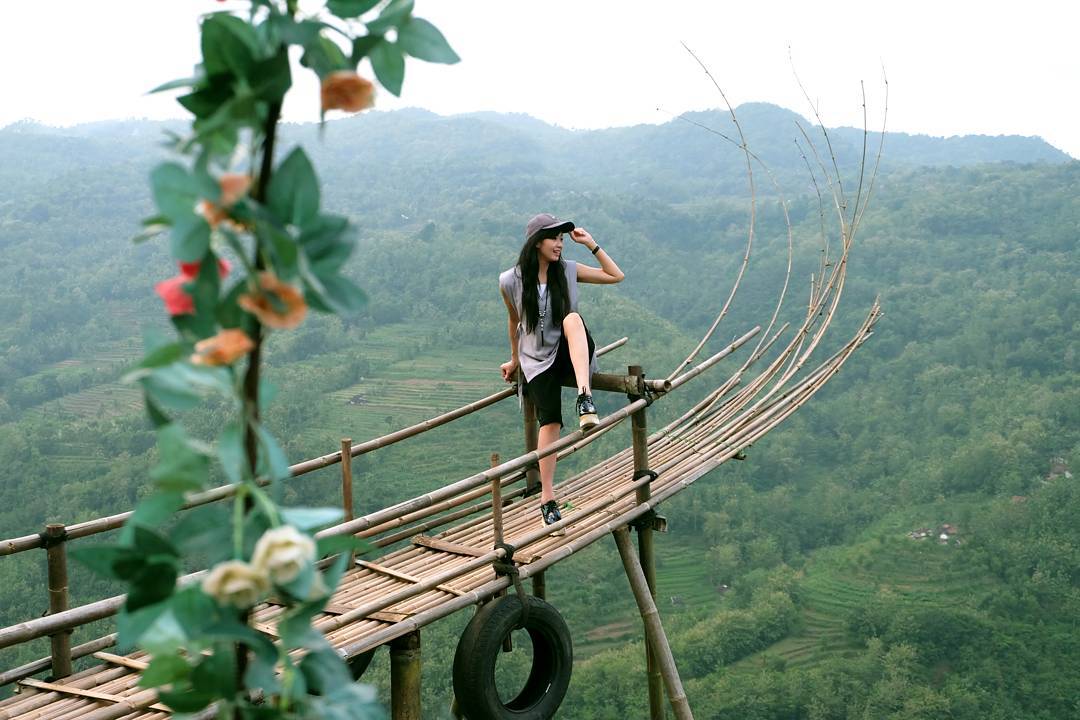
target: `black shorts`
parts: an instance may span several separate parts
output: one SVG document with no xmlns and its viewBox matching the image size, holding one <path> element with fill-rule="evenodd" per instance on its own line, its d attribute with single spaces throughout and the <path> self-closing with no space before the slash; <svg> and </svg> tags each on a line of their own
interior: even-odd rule
<svg viewBox="0 0 1080 720">
<path fill-rule="evenodd" d="M 534 405 L 539 426 L 556 423 L 563 427 L 561 412 L 561 393 L 564 380 L 569 379 L 572 386 L 574 382 L 574 371 L 565 334 L 560 339 L 554 362 L 549 368 L 525 383 L 524 390 L 528 398 Z M 595 343 L 587 327 L 585 327 L 590 363 L 595 353 Z"/>
</svg>

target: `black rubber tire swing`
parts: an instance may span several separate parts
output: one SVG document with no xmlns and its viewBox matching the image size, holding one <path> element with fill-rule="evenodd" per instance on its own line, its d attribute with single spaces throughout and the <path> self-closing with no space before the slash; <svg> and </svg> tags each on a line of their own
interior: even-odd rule
<svg viewBox="0 0 1080 720">
<path fill-rule="evenodd" d="M 500 699 L 495 682 L 495 666 L 505 638 L 520 625 L 523 608 L 517 596 L 510 594 L 487 603 L 476 613 L 463 632 L 456 650 L 453 667 L 453 687 L 459 708 L 468 720 L 545 720 L 554 716 L 566 694 L 569 685 L 573 662 L 570 632 L 563 618 L 553 606 L 534 596 L 528 596 L 529 609 L 525 630 L 529 633 L 533 647 L 532 665 L 526 682 L 516 697 L 505 703 Z"/>
</svg>

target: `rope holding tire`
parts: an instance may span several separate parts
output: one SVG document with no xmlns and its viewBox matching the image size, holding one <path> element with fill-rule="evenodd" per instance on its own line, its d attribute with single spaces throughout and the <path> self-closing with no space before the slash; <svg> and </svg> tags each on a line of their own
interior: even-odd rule
<svg viewBox="0 0 1080 720">
<path fill-rule="evenodd" d="M 543 720 L 554 716 L 566 694 L 569 685 L 573 661 L 570 631 L 562 617 L 552 605 L 534 596 L 525 596 L 528 612 L 517 595 L 507 595 L 488 602 L 476 613 L 463 632 L 454 657 L 453 672 L 454 693 L 461 711 L 468 720 Z M 532 641 L 533 659 L 527 680 L 518 694 L 505 703 L 500 697 L 495 682 L 495 666 L 505 638 L 519 626 L 528 632 Z"/>
</svg>

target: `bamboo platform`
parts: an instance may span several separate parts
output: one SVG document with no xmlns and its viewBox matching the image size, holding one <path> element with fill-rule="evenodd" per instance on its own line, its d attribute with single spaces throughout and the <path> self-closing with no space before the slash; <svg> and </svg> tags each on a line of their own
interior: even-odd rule
<svg viewBox="0 0 1080 720">
<path fill-rule="evenodd" d="M 843 363 L 870 335 L 880 312 L 876 303 L 856 335 L 838 352 L 789 386 L 783 387 L 809 351 L 799 339 L 758 377 L 736 392 L 747 363 L 683 416 L 647 438 L 648 464 L 659 476 L 635 479 L 635 451 L 630 447 L 555 486 L 558 499 L 570 503 L 561 522 L 545 527 L 538 509 L 538 498 L 521 498 L 522 489 L 511 489 L 525 478 L 525 467 L 515 473 L 493 473 L 492 478 L 503 487 L 502 537 L 515 548 L 514 560 L 525 579 L 637 520 L 650 521 L 654 508 L 727 460 L 740 457 L 744 450 L 799 408 L 838 371 Z M 425 510 L 397 514 L 387 522 L 377 513 L 340 526 L 383 547 L 409 538 L 407 545 L 375 559 L 360 558 L 347 570 L 326 609 L 314 622 L 344 657 L 351 658 L 410 633 L 453 612 L 481 602 L 510 585 L 510 579 L 496 574 L 491 563 L 505 554 L 497 549 L 490 497 L 491 487 L 477 482 L 455 494 L 456 502 L 428 503 Z M 171 713 L 157 702 L 156 692 L 136 686 L 147 659 L 141 652 L 120 656 L 99 650 L 93 655 L 101 663 L 52 683 L 29 679 L 18 680 L 18 694 L 0 703 L 0 719 L 53 720 L 169 717 Z M 619 424 L 633 407 L 644 408 L 644 399 L 603 420 L 599 429 L 587 437 L 576 431 L 563 439 L 559 456 L 566 456 Z M 251 624 L 271 637 L 282 607 L 271 601 L 255 607 Z M 428 532 L 448 519 L 462 521 L 438 533 Z M 754 353 L 759 356 L 771 344 L 763 339 Z M 704 367 L 675 379 L 676 387 Z M 779 378 L 774 388 L 762 394 L 766 382 Z M 451 510 L 440 519 L 435 513 Z"/>
</svg>

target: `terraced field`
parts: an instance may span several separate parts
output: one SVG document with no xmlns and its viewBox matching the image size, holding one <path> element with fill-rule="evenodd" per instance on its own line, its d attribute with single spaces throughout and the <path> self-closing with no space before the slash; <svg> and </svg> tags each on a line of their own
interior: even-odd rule
<svg viewBox="0 0 1080 720">
<path fill-rule="evenodd" d="M 134 414 L 140 412 L 142 407 L 142 394 L 139 387 L 117 383 L 107 383 L 83 390 L 46 403 L 30 411 L 48 414 L 58 413 L 83 418 L 103 418 Z"/>
<path fill-rule="evenodd" d="M 788 667 L 809 666 L 836 655 L 848 655 L 861 652 L 862 648 L 847 633 L 845 623 L 850 614 L 880 593 L 886 593 L 910 607 L 938 608 L 976 605 L 981 596 L 993 590 L 997 582 L 980 570 L 962 567 L 957 558 L 958 548 L 954 545 L 942 545 L 931 539 L 915 541 L 903 536 L 890 535 L 882 541 L 875 538 L 850 547 L 818 551 L 803 571 L 797 591 L 803 611 L 801 628 L 779 642 L 732 665 L 732 672 L 747 672 L 769 661 L 782 661 Z"/>
</svg>

